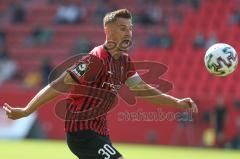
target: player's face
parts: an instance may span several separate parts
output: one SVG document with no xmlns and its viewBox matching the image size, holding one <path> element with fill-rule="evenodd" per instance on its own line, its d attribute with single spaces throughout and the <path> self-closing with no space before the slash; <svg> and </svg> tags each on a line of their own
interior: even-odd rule
<svg viewBox="0 0 240 159">
<path fill-rule="evenodd" d="M 109 31 L 111 38 L 115 43 L 116 41 L 117 46 L 117 50 L 122 51 L 127 51 L 131 45 L 132 43 L 132 31 L 133 27 L 131 19 L 122 18 L 118 18 L 115 23 L 114 23 L 110 26 Z"/>
</svg>

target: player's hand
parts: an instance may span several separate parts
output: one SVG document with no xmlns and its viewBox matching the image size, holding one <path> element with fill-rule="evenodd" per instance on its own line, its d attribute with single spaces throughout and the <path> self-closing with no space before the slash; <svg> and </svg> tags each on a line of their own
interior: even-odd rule
<svg viewBox="0 0 240 159">
<path fill-rule="evenodd" d="M 197 106 L 194 101 L 190 98 L 185 98 L 178 100 L 177 105 L 178 109 L 179 108 L 187 109 L 188 108 L 192 111 L 196 113 L 198 112 L 198 110 Z"/>
<path fill-rule="evenodd" d="M 3 108 L 5 110 L 6 114 L 7 115 L 9 119 L 13 119 L 14 120 L 22 118 L 27 116 L 28 115 L 25 109 L 26 108 L 12 108 L 11 106 L 6 103 L 4 103 Z"/>
</svg>

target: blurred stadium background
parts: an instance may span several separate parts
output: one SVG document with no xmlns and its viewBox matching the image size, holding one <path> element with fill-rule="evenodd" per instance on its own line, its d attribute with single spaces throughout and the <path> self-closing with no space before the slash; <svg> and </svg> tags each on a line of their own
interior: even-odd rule
<svg viewBox="0 0 240 159">
<path fill-rule="evenodd" d="M 156 61 L 168 66 L 168 71 L 161 77 L 175 84 L 173 89 L 169 93 L 178 97 L 192 97 L 199 107 L 199 113 L 193 116 L 193 121 L 156 121 L 152 120 L 146 121 L 126 120 L 121 117 L 119 113 L 131 114 L 141 111 L 150 114 L 158 111 L 156 106 L 140 100 L 136 107 L 129 107 L 124 101 L 120 100 L 118 106 L 109 115 L 109 126 L 113 142 L 125 144 L 116 144 L 120 151 L 129 159 L 188 158 L 235 159 L 240 158 L 240 87 L 238 83 L 240 79 L 239 66 L 235 72 L 228 76 L 219 78 L 211 75 L 206 71 L 203 61 L 205 50 L 211 45 L 218 42 L 230 43 L 239 53 L 240 47 L 240 0 L 234 0 L 120 0 L 69 0 L 65 1 L 57 0 L 0 0 L 0 104 L 7 102 L 14 106 L 24 106 L 40 88 L 47 84 L 49 74 L 53 68 L 66 59 L 78 53 L 88 52 L 93 46 L 102 44 L 105 38 L 102 27 L 102 18 L 106 12 L 119 8 L 127 8 L 133 13 L 134 29 L 133 45 L 130 52 L 132 59 Z M 16 159 L 20 156 L 24 158 L 74 158 L 63 141 L 64 137 L 63 122 L 54 114 L 54 105 L 58 100 L 54 100 L 35 114 L 27 118 L 16 121 L 7 120 L 3 111 L 0 108 L 0 159 Z M 161 108 L 161 112 L 176 112 L 175 108 Z"/>
</svg>

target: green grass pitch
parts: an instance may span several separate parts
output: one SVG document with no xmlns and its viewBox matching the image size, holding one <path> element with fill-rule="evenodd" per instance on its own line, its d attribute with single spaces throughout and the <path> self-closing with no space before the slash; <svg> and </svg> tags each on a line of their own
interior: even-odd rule
<svg viewBox="0 0 240 159">
<path fill-rule="evenodd" d="M 117 149 L 123 154 L 126 159 L 240 159 L 240 151 L 227 150 L 217 149 L 196 148 L 176 147 L 159 146 L 141 145 L 119 144 L 114 144 Z M 77 159 L 70 151 L 64 141 L 39 140 L 30 140 L 12 141 L 0 140 L 0 159 Z"/>
</svg>

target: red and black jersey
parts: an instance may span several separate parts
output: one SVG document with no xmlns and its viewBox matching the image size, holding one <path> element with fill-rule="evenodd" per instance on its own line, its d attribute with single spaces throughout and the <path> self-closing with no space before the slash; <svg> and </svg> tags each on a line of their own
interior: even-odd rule
<svg viewBox="0 0 240 159">
<path fill-rule="evenodd" d="M 136 74 L 134 67 L 130 60 L 129 56 L 126 54 L 122 54 L 119 59 L 115 60 L 108 51 L 107 52 L 103 45 L 96 47 L 87 55 L 82 57 L 78 62 L 68 69 L 68 71 L 74 80 L 77 81 L 78 85 L 73 86 L 73 88 L 69 94 L 68 98 L 72 100 L 72 102 L 67 108 L 65 119 L 65 130 L 68 132 L 75 132 L 83 130 L 92 130 L 102 135 L 108 136 L 109 134 L 107 126 L 106 114 L 111 108 L 115 101 L 116 97 L 118 91 L 128 78 Z"/>
</svg>

